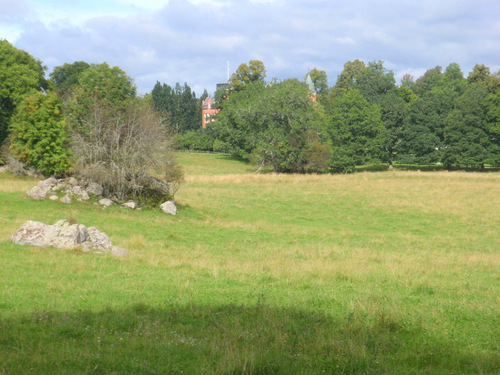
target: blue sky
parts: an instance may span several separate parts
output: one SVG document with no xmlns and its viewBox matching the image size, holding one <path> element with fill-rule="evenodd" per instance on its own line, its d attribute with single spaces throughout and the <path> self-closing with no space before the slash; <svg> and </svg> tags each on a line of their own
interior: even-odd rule
<svg viewBox="0 0 500 375">
<path fill-rule="evenodd" d="M 50 73 L 55 66 L 82 60 L 91 63 L 105 62 L 123 69 L 134 79 L 141 93 L 150 92 L 157 81 L 172 85 L 186 82 L 200 95 L 206 87 L 212 93 L 216 83 L 225 81 L 228 61 L 231 73 L 242 63 L 255 59 L 262 60 L 266 66 L 268 79 L 303 78 L 309 69 L 316 68 L 327 71 L 330 84 L 334 84 L 345 62 L 356 59 L 365 61 L 380 60 L 400 78 L 407 72 L 416 78 L 437 65 L 444 67 L 453 62 L 458 63 L 466 76 L 476 63 L 485 64 L 494 72 L 500 70 L 500 0 L 494 0 L 282 0 L 8 0 L 0 0 L 0 39 L 5 39 L 43 61 Z"/>
</svg>

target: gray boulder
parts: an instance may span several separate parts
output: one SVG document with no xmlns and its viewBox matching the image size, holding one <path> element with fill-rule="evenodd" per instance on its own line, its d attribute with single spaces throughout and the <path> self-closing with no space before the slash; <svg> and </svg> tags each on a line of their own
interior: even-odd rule
<svg viewBox="0 0 500 375">
<path fill-rule="evenodd" d="M 85 226 L 76 224 L 64 226 L 62 225 L 49 225 L 35 221 L 28 221 L 20 227 L 12 237 L 12 242 L 22 245 L 31 245 L 44 247 L 51 246 L 62 249 L 66 249 L 73 248 L 78 246 L 87 239 L 87 232 Z"/>
<path fill-rule="evenodd" d="M 51 191 L 57 184 L 59 182 L 54 178 L 52 177 L 45 180 L 39 182 L 38 185 L 27 191 L 27 195 L 34 199 L 39 200 L 46 199 L 47 196 Z"/>
<path fill-rule="evenodd" d="M 97 196 L 101 196 L 103 192 L 103 187 L 99 184 L 92 182 L 91 183 L 90 182 L 86 188 L 86 191 L 90 194 L 96 195 Z"/>
<path fill-rule="evenodd" d="M 77 179 L 73 177 L 68 177 L 70 178 L 66 179 L 66 183 L 73 186 L 77 186 L 79 184 Z"/>
<path fill-rule="evenodd" d="M 51 241 L 50 246 L 53 246 L 57 248 L 64 249 L 76 248 L 87 240 L 87 230 L 85 226 L 80 224 L 75 224 L 67 226 L 59 227 L 60 229 L 58 235 Z"/>
<path fill-rule="evenodd" d="M 108 207 L 114 204 L 114 203 L 111 199 L 107 198 L 103 198 L 99 200 L 99 204 L 104 206 L 107 207 Z"/>
<path fill-rule="evenodd" d="M 74 186 L 67 192 L 71 195 L 76 199 L 79 201 L 85 200 L 89 200 L 90 198 L 87 192 L 83 187 L 79 186 Z"/>
<path fill-rule="evenodd" d="M 86 242 L 83 245 L 84 250 L 87 251 L 94 249 L 98 249 L 104 251 L 111 251 L 113 246 L 111 241 L 109 237 L 105 233 L 101 232 L 95 227 L 89 227 L 87 230 L 88 237 Z"/>
<path fill-rule="evenodd" d="M 177 214 L 177 208 L 174 201 L 173 200 L 169 200 L 160 205 L 160 207 L 164 213 L 175 215 Z"/>
<path fill-rule="evenodd" d="M 51 189 L 50 187 L 41 187 L 37 185 L 27 191 L 27 195 L 33 199 L 38 200 L 42 200 L 46 198 L 49 193 Z"/>
<path fill-rule="evenodd" d="M 72 202 L 72 201 L 71 197 L 67 194 L 65 196 L 60 199 L 60 202 L 68 204 Z"/>
<path fill-rule="evenodd" d="M 135 209 L 136 207 L 136 203 L 132 201 L 128 201 L 130 202 L 127 202 L 123 204 L 122 203 L 122 207 L 126 208 Z"/>
<path fill-rule="evenodd" d="M 42 188 L 49 187 L 51 188 L 55 186 L 58 182 L 54 177 L 49 177 L 51 178 L 47 178 L 47 179 L 40 182 L 39 182 L 38 186 Z"/>
<path fill-rule="evenodd" d="M 110 252 L 114 256 L 124 256 L 128 254 L 127 250 L 113 245 L 108 236 L 94 227 L 87 228 L 81 224 L 72 224 L 66 220 L 60 220 L 53 225 L 49 225 L 35 221 L 28 221 L 19 228 L 11 237 L 12 242 L 22 245 L 30 245 L 46 247 L 51 246 L 61 249 L 70 249 L 80 247 L 84 251 Z"/>
<path fill-rule="evenodd" d="M 13 234 L 11 238 L 12 242 L 22 245 L 31 245 L 45 247 L 50 245 L 54 239 L 59 233 L 59 228 L 35 221 L 27 221 Z"/>
</svg>

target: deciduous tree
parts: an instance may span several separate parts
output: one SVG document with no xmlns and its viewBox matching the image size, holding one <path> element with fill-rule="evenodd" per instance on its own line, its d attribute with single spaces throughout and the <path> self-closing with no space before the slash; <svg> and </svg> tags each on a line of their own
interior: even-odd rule
<svg viewBox="0 0 500 375">
<path fill-rule="evenodd" d="M 251 60 L 248 64 L 244 63 L 240 65 L 230 78 L 229 82 L 231 90 L 237 91 L 241 90 L 251 83 L 259 82 L 264 83 L 266 75 L 266 70 L 265 66 L 263 62 L 259 60 Z"/>
<path fill-rule="evenodd" d="M 16 48 L 6 40 L 0 40 L 0 147 L 8 134 L 9 121 L 17 105 L 23 98 L 26 94 L 30 94 L 44 90 L 48 88 L 48 83 L 44 77 L 45 73 L 45 68 L 40 61 L 36 59 L 26 52 Z"/>
<path fill-rule="evenodd" d="M 108 110 L 114 113 L 118 110 L 127 108 L 130 100 L 136 96 L 136 88 L 131 78 L 122 70 L 118 67 L 111 67 L 106 63 L 101 64 L 93 64 L 79 75 L 77 86 L 73 89 L 73 94 L 69 100 L 65 102 L 66 115 L 72 126 L 78 131 L 83 131 L 83 119 L 88 117 L 93 108 L 97 105 L 103 110 Z"/>
<path fill-rule="evenodd" d="M 258 83 L 250 84 L 244 89 L 230 95 L 218 117 L 216 125 L 220 138 L 227 146 L 232 153 L 244 158 L 251 158 L 261 166 L 270 165 L 276 172 L 308 172 L 325 170 L 330 148 L 324 143 L 323 116 L 321 105 L 310 100 L 308 90 L 302 82 L 292 79 L 281 82 L 275 82 L 272 86 L 266 87 Z"/>
<path fill-rule="evenodd" d="M 455 108 L 446 119 L 444 133 L 446 146 L 443 156 L 443 162 L 447 165 L 483 166 L 498 155 L 499 150 L 497 145 L 492 144 L 486 129 L 485 116 L 485 109 L 482 104 L 488 94 L 487 87 L 479 82 L 470 85 L 461 97 L 457 99 Z"/>
<path fill-rule="evenodd" d="M 65 121 L 62 116 L 61 102 L 55 93 L 45 94 L 38 92 L 27 96 L 17 105 L 16 110 L 11 119 L 10 132 L 11 143 L 10 147 L 13 155 L 26 165 L 39 170 L 46 175 L 59 175 L 65 172 L 69 167 L 68 138 Z"/>
<path fill-rule="evenodd" d="M 68 98 L 71 94 L 73 90 L 78 84 L 80 76 L 84 71 L 90 68 L 90 64 L 83 61 L 78 61 L 71 64 L 67 63 L 61 66 L 55 67 L 50 76 L 56 87 L 58 93 L 60 97 L 64 99 Z"/>
<path fill-rule="evenodd" d="M 344 173 L 349 172 L 353 172 L 356 165 L 360 165 L 372 162 L 379 162 L 386 158 L 386 154 L 385 149 L 389 139 L 389 135 L 383 124 L 381 117 L 380 108 L 375 104 L 370 104 L 358 90 L 353 89 L 338 97 L 331 103 L 327 125 L 327 129 L 331 139 L 332 145 L 332 155 L 330 165 L 331 171 Z"/>
</svg>

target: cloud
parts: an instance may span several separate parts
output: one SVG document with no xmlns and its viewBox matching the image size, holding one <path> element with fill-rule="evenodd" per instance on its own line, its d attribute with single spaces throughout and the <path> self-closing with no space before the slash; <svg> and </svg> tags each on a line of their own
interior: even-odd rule
<svg viewBox="0 0 500 375">
<path fill-rule="evenodd" d="M 500 13 L 500 3 L 486 0 L 454 0 L 407 2 L 388 0 L 373 2 L 362 0 L 311 0 L 306 2 L 298 0 L 281 1 L 277 0 L 181 0 L 157 1 L 116 0 L 104 2 L 95 0 L 65 2 L 50 18 L 44 14 L 52 11 L 50 3 L 60 5 L 62 0 L 44 0 L 45 10 L 31 6 L 35 1 L 0 0 L 0 9 L 7 9 L 6 4 L 15 4 L 8 14 L 0 12 L 0 20 L 9 26 L 16 45 L 44 61 L 51 69 L 55 66 L 74 61 L 103 62 L 119 66 L 135 79 L 141 93 L 149 92 L 157 80 L 171 84 L 187 82 L 200 95 L 205 87 L 212 92 L 216 83 L 226 80 L 226 61 L 230 62 L 233 72 L 240 64 L 253 59 L 260 59 L 266 64 L 269 79 L 303 78 L 309 69 L 316 67 L 328 73 L 330 84 L 334 83 L 345 62 L 358 58 L 365 61 L 382 60 L 399 75 L 408 72 L 416 76 L 437 65 L 446 66 L 452 62 L 458 62 L 466 73 L 477 63 L 484 63 L 495 71 L 499 69 L 500 33 L 500 21 L 494 16 Z M 77 17 L 69 6 L 76 3 L 81 14 Z M 0 28 L 0 33 L 9 28 Z"/>
</svg>

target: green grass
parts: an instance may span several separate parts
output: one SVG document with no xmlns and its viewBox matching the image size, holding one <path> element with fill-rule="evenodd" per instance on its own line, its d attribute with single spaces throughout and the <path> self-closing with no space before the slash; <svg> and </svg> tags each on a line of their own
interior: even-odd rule
<svg viewBox="0 0 500 375">
<path fill-rule="evenodd" d="M 0 173 L 0 374 L 38 373 L 45 374 L 85 373 L 108 374 L 499 374 L 500 248 L 500 174 L 434 172 L 430 173 L 393 171 L 347 175 L 254 175 L 252 166 L 222 155 L 180 154 L 178 159 L 185 168 L 187 182 L 175 196 L 180 208 L 178 216 L 166 216 L 155 210 L 130 211 L 117 207 L 102 209 L 92 204 L 74 203 L 69 205 L 27 199 L 22 193 L 37 182 Z M 109 235 L 114 244 L 127 248 L 130 254 L 127 258 L 15 245 L 9 242 L 10 235 L 27 219 L 49 223 L 71 217 L 88 226 L 95 226 Z"/>
</svg>

